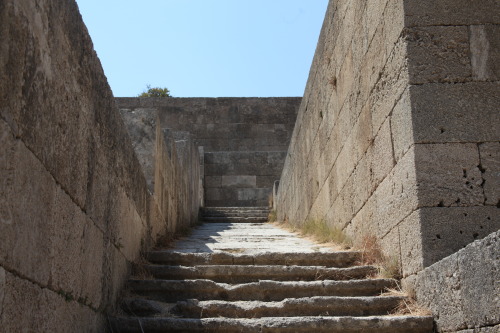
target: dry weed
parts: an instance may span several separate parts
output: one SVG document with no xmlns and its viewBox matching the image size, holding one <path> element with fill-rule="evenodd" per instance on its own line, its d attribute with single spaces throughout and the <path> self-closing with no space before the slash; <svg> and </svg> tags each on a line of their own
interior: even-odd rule
<svg viewBox="0 0 500 333">
<path fill-rule="evenodd" d="M 416 300 L 416 292 L 412 289 L 403 289 L 399 286 L 396 288 L 389 288 L 382 296 L 401 296 L 405 298 L 400 301 L 397 307 L 390 312 L 390 315 L 398 316 L 402 315 L 421 316 L 430 316 L 433 314 L 430 310 L 419 305 Z"/>
<path fill-rule="evenodd" d="M 377 239 L 374 235 L 364 235 L 359 243 L 355 247 L 362 252 L 362 256 L 359 264 L 368 265 L 375 265 L 379 267 L 379 273 L 376 277 L 386 278 L 401 279 L 401 270 L 399 262 L 397 257 L 384 255 L 380 245 Z"/>
</svg>

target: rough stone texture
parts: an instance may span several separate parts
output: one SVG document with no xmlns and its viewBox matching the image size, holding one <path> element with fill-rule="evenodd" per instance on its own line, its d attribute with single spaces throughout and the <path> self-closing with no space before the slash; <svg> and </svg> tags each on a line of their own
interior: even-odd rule
<svg viewBox="0 0 500 333">
<path fill-rule="evenodd" d="M 500 142 L 496 142 L 492 143 L 484 143 L 479 145 L 480 161 L 482 176 L 484 182 L 482 186 L 484 190 L 485 203 L 489 205 L 499 205 L 500 201 L 500 172 L 497 171 L 500 170 Z"/>
<path fill-rule="evenodd" d="M 203 146 L 206 152 L 221 151 L 283 151 L 287 149 L 295 121 L 297 111 L 301 98 L 291 98 L 116 98 L 116 102 L 122 113 L 153 109 L 158 111 L 162 126 L 170 128 L 176 131 L 187 131 L 194 135 L 197 145 Z"/>
<path fill-rule="evenodd" d="M 0 321 L 2 324 L 2 331 L 7 332 L 54 332 L 71 331 L 102 332 L 102 328 L 106 326 L 106 319 L 104 315 L 95 313 L 92 309 L 71 298 L 72 295 L 55 292 L 49 289 L 41 287 L 6 271 L 4 278 L 5 297 L 2 298 L 3 302 L 3 311 L 0 311 Z"/>
<path fill-rule="evenodd" d="M 499 77 L 500 45 L 498 40 L 500 9 L 498 1 L 413 0 L 397 1 L 385 0 L 367 1 L 331 0 L 328 8 L 282 174 L 276 201 L 278 219 L 299 225 L 310 219 L 325 219 L 328 225 L 342 229 L 356 241 L 368 233 L 376 236 L 386 254 L 396 257 L 402 265 L 403 276 L 409 281 L 420 271 L 494 231 L 500 229 L 500 213 L 498 209 L 500 118 L 498 110 L 500 91 Z"/>
<path fill-rule="evenodd" d="M 181 224 L 194 221 L 200 202 L 190 200 L 186 195 L 164 197 L 151 195 L 143 173 L 86 29 L 74 1 L 48 1 L 8 0 L 0 2 L 0 136 L 1 143 L 0 154 L 0 327 L 6 332 L 57 331 L 76 331 L 103 332 L 105 323 L 104 313 L 112 309 L 128 273 L 130 262 L 138 258 L 140 251 L 149 248 L 158 236 L 173 228 L 171 214 Z M 180 161 L 163 159 L 159 174 L 175 174 L 175 179 L 184 179 L 184 189 L 195 184 L 186 184 L 188 177 L 183 175 Z"/>
<path fill-rule="evenodd" d="M 120 111 L 126 126 L 137 156 L 141 164 L 142 169 L 146 178 L 150 192 L 154 192 L 154 184 L 155 156 L 154 156 L 156 137 L 156 127 L 157 115 L 156 110 L 148 109 L 137 109 L 132 112 L 125 112 L 121 109 Z"/>
<path fill-rule="evenodd" d="M 342 228 L 356 240 L 365 234 L 376 234 L 386 252 L 397 256 L 406 275 L 411 275 L 481 237 L 500 228 L 499 212 L 492 208 L 498 204 L 498 143 L 500 136 L 498 65 L 500 58 L 499 42 L 496 37 L 498 15 L 490 12 L 499 5 L 490 1 L 475 2 L 473 6 L 478 11 L 471 15 L 460 6 L 468 6 L 458 1 L 378 1 L 372 4 L 346 0 L 330 1 L 280 182 L 276 203 L 279 219 L 298 225 L 309 219 L 325 219 L 330 226 Z M 444 238 L 436 241 L 436 234 Z"/>
<path fill-rule="evenodd" d="M 241 207 L 264 206 L 268 206 L 272 195 L 272 189 L 274 182 L 282 170 L 286 152 L 250 151 L 252 152 L 205 152 L 205 164 L 206 180 L 205 185 L 206 197 L 205 204 L 210 207 L 235 206 Z"/>
<path fill-rule="evenodd" d="M 500 231 L 496 231 L 481 240 L 475 241 L 466 247 L 434 264 L 417 274 L 414 284 L 416 288 L 418 303 L 432 310 L 439 331 L 482 332 L 496 331 L 500 322 L 500 316 L 498 310 L 500 306 Z"/>
<path fill-rule="evenodd" d="M 151 173 L 151 161 L 154 157 L 151 148 L 151 121 L 158 114 L 162 128 L 169 128 L 174 132 L 187 131 L 193 135 L 194 145 L 203 146 L 205 162 L 205 205 L 210 206 L 268 206 L 274 180 L 279 178 L 295 121 L 301 98 L 146 98 L 116 98 L 117 103 L 125 120 L 146 174 Z"/>
</svg>

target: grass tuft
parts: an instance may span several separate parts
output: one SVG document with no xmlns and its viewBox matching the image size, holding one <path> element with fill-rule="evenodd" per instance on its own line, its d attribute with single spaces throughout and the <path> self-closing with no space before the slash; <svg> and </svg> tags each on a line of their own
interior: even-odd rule
<svg viewBox="0 0 500 333">
<path fill-rule="evenodd" d="M 269 213 L 268 218 L 268 222 L 276 222 L 277 220 L 277 212 L 275 210 L 271 210 Z"/>
<path fill-rule="evenodd" d="M 402 278 L 401 269 L 397 256 L 388 256 L 384 254 L 379 243 L 377 239 L 374 235 L 364 235 L 359 243 L 356 247 L 362 252 L 362 257 L 359 264 L 374 265 L 379 266 L 379 277 L 396 279 L 398 280 Z"/>
<path fill-rule="evenodd" d="M 301 226 L 300 231 L 303 235 L 310 236 L 316 240 L 321 243 L 327 243 L 331 242 L 336 244 L 344 249 L 348 249 L 352 247 L 352 241 L 345 233 L 342 229 L 335 227 L 330 227 L 324 219 L 309 219 Z"/>
</svg>

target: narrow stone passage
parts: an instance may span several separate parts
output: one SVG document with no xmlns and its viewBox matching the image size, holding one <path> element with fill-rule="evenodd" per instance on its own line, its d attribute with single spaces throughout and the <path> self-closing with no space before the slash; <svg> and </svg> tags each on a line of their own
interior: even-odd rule
<svg viewBox="0 0 500 333">
<path fill-rule="evenodd" d="M 378 271 L 376 267 L 356 264 L 360 258 L 360 253 L 353 251 L 335 251 L 263 221 L 268 211 L 262 208 L 221 208 L 217 209 L 204 209 L 201 220 L 210 221 L 195 229 L 190 236 L 175 243 L 173 248 L 154 251 L 148 253 L 147 278 L 129 280 L 128 293 L 122 303 L 124 315 L 111 319 L 112 332 L 432 332 L 432 317 L 403 316 L 388 315 L 405 298 L 401 296 L 380 296 L 383 291 L 396 285 L 396 280 L 371 278 Z"/>
</svg>

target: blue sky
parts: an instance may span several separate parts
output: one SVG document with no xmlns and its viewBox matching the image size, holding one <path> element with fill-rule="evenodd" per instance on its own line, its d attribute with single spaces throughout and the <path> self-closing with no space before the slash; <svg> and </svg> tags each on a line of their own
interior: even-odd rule
<svg viewBox="0 0 500 333">
<path fill-rule="evenodd" d="M 77 0 L 81 13 L 86 24 L 114 95 L 118 97 L 135 96 L 145 90 L 147 84 L 157 87 L 168 87 L 174 97 L 245 97 L 302 96 L 327 6 L 328 0 L 112 0 Z"/>
</svg>

